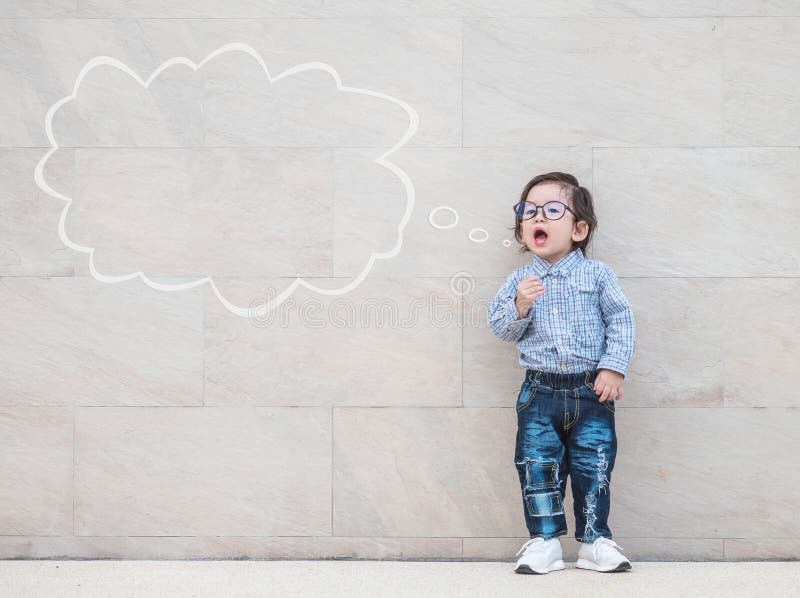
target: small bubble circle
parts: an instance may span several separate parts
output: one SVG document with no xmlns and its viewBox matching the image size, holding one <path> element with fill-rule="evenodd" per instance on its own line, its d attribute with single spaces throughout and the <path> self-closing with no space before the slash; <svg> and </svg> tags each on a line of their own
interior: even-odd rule
<svg viewBox="0 0 800 598">
<path fill-rule="evenodd" d="M 481 243 L 487 241 L 489 237 L 488 231 L 484 229 L 480 228 L 472 228 L 469 233 L 469 239 L 474 242 Z M 481 235 L 481 238 L 476 238 L 475 235 Z"/>
<path fill-rule="evenodd" d="M 430 224 L 435 228 L 440 229 L 447 229 L 454 228 L 458 224 L 459 218 L 458 213 L 452 208 L 448 206 L 439 206 L 430 211 L 428 219 Z M 446 225 L 442 225 L 434 222 L 434 216 L 440 211 L 448 211 L 452 214 L 454 219 L 452 223 Z"/>
</svg>

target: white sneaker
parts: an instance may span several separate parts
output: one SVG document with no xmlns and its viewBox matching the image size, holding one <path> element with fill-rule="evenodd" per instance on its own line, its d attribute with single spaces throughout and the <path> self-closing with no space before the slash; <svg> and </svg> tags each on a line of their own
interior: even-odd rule
<svg viewBox="0 0 800 598">
<path fill-rule="evenodd" d="M 593 543 L 582 543 L 578 553 L 578 558 L 576 564 L 576 568 L 589 569 L 602 572 L 613 572 L 629 570 L 632 566 L 629 560 L 621 553 L 622 547 L 618 546 L 614 541 L 607 537 L 601 536 L 596 539 Z"/>
<path fill-rule="evenodd" d="M 538 536 L 528 540 L 517 553 L 517 556 L 524 552 L 517 562 L 514 571 L 518 573 L 533 574 L 531 573 L 544 574 L 552 571 L 564 569 L 565 565 L 562 556 L 562 551 L 560 542 L 557 537 L 546 540 Z"/>
</svg>

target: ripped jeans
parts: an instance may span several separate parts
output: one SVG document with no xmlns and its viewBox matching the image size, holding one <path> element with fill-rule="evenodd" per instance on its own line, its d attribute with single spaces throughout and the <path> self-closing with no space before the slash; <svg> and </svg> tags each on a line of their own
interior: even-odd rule
<svg viewBox="0 0 800 598">
<path fill-rule="evenodd" d="M 599 401 L 599 396 L 592 389 L 597 370 L 574 374 L 560 374 L 528 369 L 517 399 L 516 407 L 518 422 L 515 452 L 515 463 L 521 484 L 525 521 L 531 537 L 554 538 L 568 533 L 563 506 L 567 474 L 569 474 L 574 502 L 575 536 L 577 541 L 590 543 L 600 536 L 613 537 L 607 523 L 610 507 L 610 483 L 617 447 L 615 428 L 615 400 Z"/>
</svg>

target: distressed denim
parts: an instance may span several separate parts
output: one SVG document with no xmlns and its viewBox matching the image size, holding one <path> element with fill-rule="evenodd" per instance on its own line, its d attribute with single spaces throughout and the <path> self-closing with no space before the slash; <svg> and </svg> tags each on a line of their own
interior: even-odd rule
<svg viewBox="0 0 800 598">
<path fill-rule="evenodd" d="M 599 536 L 613 537 L 607 521 L 610 508 L 610 484 L 617 448 L 615 425 L 615 400 L 600 402 L 599 397 L 592 389 L 597 369 L 575 374 L 560 374 L 528 369 L 517 398 L 516 406 L 518 425 L 514 458 L 521 486 L 525 521 L 531 537 L 538 536 L 548 539 L 568 534 L 563 504 L 568 474 L 570 478 L 574 505 L 576 541 L 591 543 Z"/>
</svg>

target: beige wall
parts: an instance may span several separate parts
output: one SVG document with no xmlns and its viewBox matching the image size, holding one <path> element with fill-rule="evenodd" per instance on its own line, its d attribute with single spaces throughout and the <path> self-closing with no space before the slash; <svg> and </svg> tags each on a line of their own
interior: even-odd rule
<svg viewBox="0 0 800 598">
<path fill-rule="evenodd" d="M 800 6 L 795 2 L 719 2 L 714 10 L 689 2 L 434 2 L 389 4 L 373 2 L 191 2 L 46 0 L 0 3 L 0 357 L 0 557 L 228 558 L 233 557 L 510 559 L 527 536 L 513 457 L 516 422 L 513 405 L 522 375 L 514 345 L 496 340 L 485 323 L 485 307 L 509 272 L 528 259 L 504 244 L 518 191 L 533 174 L 555 169 L 572 172 L 594 193 L 600 224 L 590 254 L 615 268 L 637 317 L 637 345 L 617 414 L 619 444 L 609 525 L 630 558 L 731 559 L 800 557 L 797 383 L 800 252 L 800 110 Z M 273 74 L 314 59 L 333 66 L 345 85 L 386 93 L 413 106 L 421 121 L 411 141 L 389 158 L 413 180 L 416 201 L 397 257 L 377 260 L 365 281 L 343 296 L 295 290 L 289 321 L 269 327 L 232 314 L 219 298 L 247 306 L 270 289 L 284 289 L 299 275 L 329 290 L 353 281 L 372 253 L 391 249 L 407 201 L 398 177 L 371 161 L 397 141 L 409 125 L 404 112 L 386 101 L 337 93 L 326 76 L 309 72 L 270 87 L 254 61 L 228 53 L 196 73 L 178 68 L 146 90 L 114 69 L 93 71 L 82 93 L 53 121 L 60 148 L 46 164 L 47 181 L 75 200 L 64 224 L 72 240 L 95 249 L 93 266 L 105 276 L 139 272 L 167 286 L 212 276 L 220 296 L 207 284 L 183 291 L 156 290 L 137 278 L 114 284 L 93 278 L 88 255 L 64 245 L 57 230 L 65 203 L 35 186 L 33 169 L 49 147 L 43 124 L 47 108 L 70 93 L 82 66 L 97 54 L 117 58 L 144 77 L 173 55 L 198 60 L 228 41 L 252 45 Z M 359 309 L 382 300 L 401 317 L 424 305 L 414 318 L 386 326 L 333 322 L 334 306 Z M 459 223 L 441 231 L 427 217 L 440 204 L 457 209 Z M 468 318 L 434 319 L 426 310 L 434 303 Z M 574 520 L 568 515 L 567 558 L 575 556 Z M 485 228 L 488 242 L 470 241 L 471 228 Z"/>
</svg>

